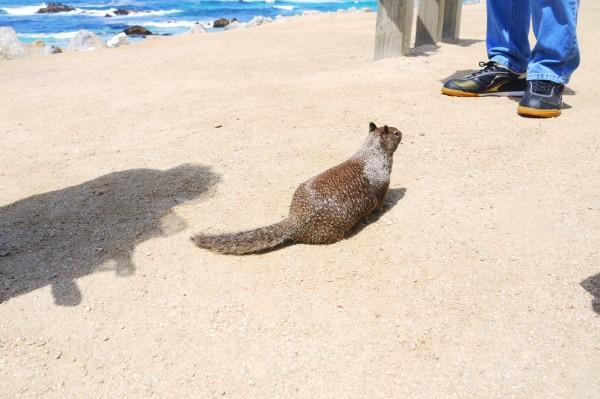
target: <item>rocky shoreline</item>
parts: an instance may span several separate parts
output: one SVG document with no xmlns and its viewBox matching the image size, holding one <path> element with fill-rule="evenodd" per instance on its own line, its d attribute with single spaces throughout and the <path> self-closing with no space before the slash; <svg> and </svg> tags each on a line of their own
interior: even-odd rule
<svg viewBox="0 0 600 399">
<path fill-rule="evenodd" d="M 137 37 L 144 38 L 148 36 L 168 36 L 172 34 L 156 34 L 142 25 L 133 25 L 116 34 L 106 41 L 102 40 L 98 35 L 88 30 L 80 30 L 70 41 L 68 45 L 64 48 L 49 44 L 40 39 L 28 44 L 20 41 L 16 31 L 10 27 L 0 27 L 0 60 L 8 60 L 24 58 L 32 56 L 44 56 L 66 52 L 86 52 L 106 48 L 116 48 L 131 44 L 129 37 Z M 276 21 L 271 17 L 257 16 L 247 22 L 241 22 L 236 19 L 219 18 L 208 24 L 197 23 L 182 35 L 203 34 L 213 31 L 220 31 L 254 27 Z M 70 12 L 75 8 L 59 3 L 48 3 L 46 7 L 40 9 L 37 13 L 49 13 Z M 371 12 L 371 9 L 361 9 L 351 8 L 344 10 L 340 10 L 336 13 L 361 12 Z M 134 10 L 118 9 L 113 12 L 117 15 L 124 15 L 137 12 Z M 283 17 L 275 19 L 278 21 L 285 20 L 290 17 Z M 302 15 L 316 14 L 314 12 L 306 12 Z"/>
<path fill-rule="evenodd" d="M 59 3 L 54 2 L 50 2 L 44 7 L 41 8 L 36 12 L 40 14 L 48 13 L 52 13 L 69 12 L 77 10 L 73 7 Z"/>
<path fill-rule="evenodd" d="M 38 9 L 37 14 L 51 14 L 77 11 L 77 8 L 62 3 L 56 2 L 49 2 L 46 6 Z M 138 13 L 138 11 L 133 9 L 119 8 L 104 15 L 108 18 L 116 16 L 125 16 Z M 83 10 L 82 13 L 86 13 Z"/>
</svg>

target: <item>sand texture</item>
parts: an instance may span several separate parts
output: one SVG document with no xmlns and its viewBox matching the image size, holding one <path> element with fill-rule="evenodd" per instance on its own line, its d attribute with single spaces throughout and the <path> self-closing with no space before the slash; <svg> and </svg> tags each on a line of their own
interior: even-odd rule
<svg viewBox="0 0 600 399">
<path fill-rule="evenodd" d="M 297 17 L 290 21 L 214 34 L 155 39 L 118 49 L 1 62 L 0 73 L 0 397 L 113 398 L 598 398 L 600 394 L 600 69 L 600 3 L 586 0 L 581 7 L 579 31 L 583 58 L 565 96 L 566 108 L 559 119 L 539 120 L 517 117 L 515 100 L 504 98 L 452 98 L 439 95 L 441 81 L 457 73 L 463 74 L 485 58 L 485 6 L 464 6 L 461 42 L 418 51 L 416 56 L 373 62 L 375 13 L 351 13 Z M 405 138 L 396 153 L 386 211 L 343 241 L 329 246 L 296 245 L 258 256 L 236 257 L 217 255 L 194 247 L 188 237 L 196 232 L 225 232 L 273 224 L 284 217 L 296 185 L 352 155 L 365 139 L 369 121 L 399 127 Z"/>
</svg>

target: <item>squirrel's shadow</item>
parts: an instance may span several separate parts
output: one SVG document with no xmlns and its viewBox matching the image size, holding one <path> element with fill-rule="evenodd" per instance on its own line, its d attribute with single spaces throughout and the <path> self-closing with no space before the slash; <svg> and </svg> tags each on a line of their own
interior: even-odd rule
<svg viewBox="0 0 600 399">
<path fill-rule="evenodd" d="M 345 239 L 351 238 L 358 234 L 365 228 L 369 225 L 374 223 L 378 221 L 381 217 L 395 206 L 399 201 L 403 199 L 406 194 L 407 188 L 395 188 L 393 189 L 389 189 L 385 198 L 384 202 L 384 206 L 382 211 L 374 211 L 373 213 L 357 223 L 350 231 L 345 237 Z"/>
<path fill-rule="evenodd" d="M 136 245 L 151 238 L 175 233 L 183 230 L 187 225 L 171 209 L 177 205 L 197 199 L 207 192 L 219 179 L 207 166 L 185 164 L 168 170 L 134 169 L 111 173 L 74 186 L 29 197 L 0 208 L 0 303 L 16 296 L 50 285 L 55 304 L 65 306 L 73 306 L 81 303 L 81 293 L 76 283 L 76 279 L 98 271 L 112 271 L 119 276 L 128 276 L 136 272 L 132 257 Z"/>
</svg>

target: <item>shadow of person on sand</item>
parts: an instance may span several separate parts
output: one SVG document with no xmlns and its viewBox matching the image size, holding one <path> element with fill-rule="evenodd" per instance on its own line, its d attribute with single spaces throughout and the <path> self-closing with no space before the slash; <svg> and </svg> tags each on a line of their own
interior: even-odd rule
<svg viewBox="0 0 600 399">
<path fill-rule="evenodd" d="M 457 79 L 461 79 L 478 71 L 474 69 L 464 69 L 462 70 L 458 70 L 455 72 L 444 78 L 439 80 L 442 84 L 448 81 L 448 80 Z"/>
<path fill-rule="evenodd" d="M 593 296 L 592 301 L 592 307 L 593 311 L 600 315 L 600 273 L 596 274 L 587 278 L 581 282 L 581 286 Z"/>
<path fill-rule="evenodd" d="M 81 293 L 74 280 L 97 271 L 114 270 L 117 276 L 128 276 L 135 272 L 132 255 L 136 245 L 153 237 L 168 235 L 183 230 L 187 225 L 170 210 L 180 204 L 199 198 L 209 190 L 219 179 L 208 167 L 199 165 L 181 165 L 164 171 L 151 169 L 135 169 L 111 173 L 75 186 L 30 197 L 0 208 L 0 303 L 50 284 L 55 304 L 65 306 L 75 306 L 81 302 Z"/>
</svg>

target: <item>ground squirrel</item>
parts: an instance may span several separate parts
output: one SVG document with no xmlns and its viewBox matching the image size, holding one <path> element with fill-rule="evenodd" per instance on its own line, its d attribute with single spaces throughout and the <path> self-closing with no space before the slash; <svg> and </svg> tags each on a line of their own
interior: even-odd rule
<svg viewBox="0 0 600 399">
<path fill-rule="evenodd" d="M 275 247 L 286 242 L 313 244 L 327 244 L 336 242 L 344 238 L 345 234 L 358 222 L 376 209 L 381 210 L 389 184 L 394 152 L 400 143 L 402 135 L 398 129 L 386 126 L 378 128 L 374 123 L 370 123 L 368 136 L 362 147 L 348 160 L 314 177 L 300 185 L 294 193 L 288 217 L 279 223 L 249 231 L 222 235 L 195 235 L 191 239 L 197 246 L 221 253 L 240 255 L 261 252 Z"/>
</svg>

